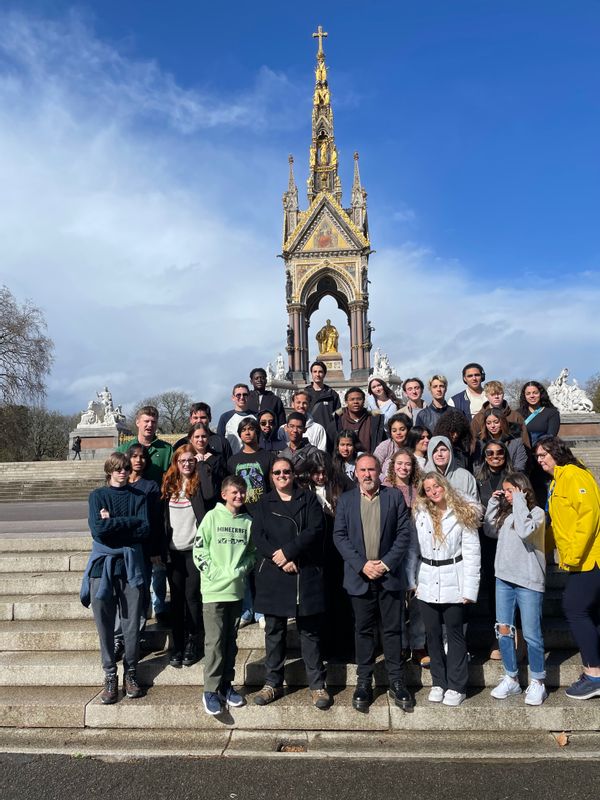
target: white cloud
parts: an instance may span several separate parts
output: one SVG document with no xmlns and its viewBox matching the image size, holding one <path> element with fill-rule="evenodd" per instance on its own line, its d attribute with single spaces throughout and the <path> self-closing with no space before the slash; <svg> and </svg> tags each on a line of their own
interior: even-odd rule
<svg viewBox="0 0 600 800">
<path fill-rule="evenodd" d="M 462 366 L 470 360 L 479 361 L 485 366 L 488 379 L 529 376 L 538 379 L 548 376 L 555 377 L 563 366 L 568 365 L 573 376 L 581 381 L 597 370 L 596 356 L 600 349 L 600 327 L 597 323 L 597 310 L 600 299 L 600 277 L 599 273 L 565 274 L 558 279 L 548 279 L 542 275 L 518 284 L 506 284 L 493 274 L 474 279 L 455 262 L 446 262 L 425 248 L 408 244 L 395 250 L 380 249 L 372 262 L 375 286 L 379 287 L 382 275 L 387 291 L 373 289 L 371 314 L 378 324 L 377 339 L 400 374 L 405 377 L 415 374 L 426 377 L 436 372 L 445 373 L 451 382 L 452 390 L 459 391 Z"/>
<path fill-rule="evenodd" d="M 294 87 L 286 76 L 263 67 L 250 87 L 229 98 L 207 91 L 183 89 L 155 63 L 134 61 L 99 40 L 76 15 L 61 23 L 0 14 L 0 239 L 3 243 L 0 277 L 21 300 L 28 296 L 44 309 L 57 350 L 49 388 L 49 404 L 67 411 L 83 409 L 96 390 L 108 382 L 116 403 L 127 405 L 151 393 L 177 387 L 218 406 L 227 403 L 233 382 L 247 376 L 250 368 L 273 358 L 285 345 L 283 262 L 274 257 L 280 246 L 281 194 L 287 181 L 285 154 L 270 151 L 258 132 L 268 124 L 281 130 L 309 123 L 305 88 Z M 553 375 L 566 364 L 580 381 L 597 368 L 592 359 L 600 344 L 595 312 L 599 296 L 597 275 L 568 275 L 560 286 L 539 276 L 521 286 L 492 286 L 487 276 L 473 278 L 455 262 L 445 260 L 415 243 L 397 247 L 375 242 L 378 252 L 372 257 L 370 318 L 375 326 L 374 344 L 384 348 L 402 375 L 442 371 L 455 376 L 466 359 L 482 359 L 490 376 Z M 344 318 L 330 303 L 311 320 L 311 333 L 330 315 L 347 343 Z M 399 211 L 410 224 L 413 212 L 400 204 Z"/>
</svg>

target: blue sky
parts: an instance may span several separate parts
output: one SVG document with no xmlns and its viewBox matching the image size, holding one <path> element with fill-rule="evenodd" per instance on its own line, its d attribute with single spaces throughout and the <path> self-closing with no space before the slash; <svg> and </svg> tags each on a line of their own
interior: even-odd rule
<svg viewBox="0 0 600 800">
<path fill-rule="evenodd" d="M 234 3 L 220 8 L 197 2 L 4 2 L 0 12 L 0 239 L 4 242 L 0 278 L 21 299 L 30 298 L 44 309 L 57 348 L 47 404 L 69 412 L 80 409 L 107 380 L 117 401 L 127 405 L 152 392 L 178 387 L 225 408 L 231 384 L 283 350 L 286 320 L 281 259 L 281 195 L 287 184 L 287 153 L 293 153 L 301 198 L 307 167 L 315 45 L 310 35 L 320 23 L 330 34 L 325 43 L 345 200 L 350 186 L 353 150 L 360 151 L 361 178 L 367 190 L 372 243 L 370 316 L 375 326 L 374 344 L 387 351 L 399 375 L 447 372 L 454 387 L 463 362 L 481 359 L 490 377 L 554 377 L 565 364 L 581 382 L 597 369 L 600 235 L 597 219 L 600 205 L 598 77 L 600 73 L 600 2 L 427 1 L 330 2 L 323 17 L 320 4 Z M 310 329 L 330 315 L 347 345 L 342 314 L 325 300 Z"/>
</svg>

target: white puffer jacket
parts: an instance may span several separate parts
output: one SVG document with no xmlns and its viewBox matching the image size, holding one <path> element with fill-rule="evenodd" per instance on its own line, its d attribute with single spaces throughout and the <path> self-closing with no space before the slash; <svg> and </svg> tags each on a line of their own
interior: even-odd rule
<svg viewBox="0 0 600 800">
<path fill-rule="evenodd" d="M 477 530 L 463 528 L 456 518 L 453 511 L 449 509 L 442 518 L 443 539 L 439 541 L 435 540 L 432 519 L 427 511 L 418 511 L 414 519 L 419 555 L 433 561 L 443 561 L 463 556 L 461 561 L 442 566 L 430 566 L 419 559 L 416 562 L 416 596 L 423 601 L 431 603 L 462 603 L 464 598 L 476 602 L 479 588 L 481 559 L 479 538 Z"/>
</svg>

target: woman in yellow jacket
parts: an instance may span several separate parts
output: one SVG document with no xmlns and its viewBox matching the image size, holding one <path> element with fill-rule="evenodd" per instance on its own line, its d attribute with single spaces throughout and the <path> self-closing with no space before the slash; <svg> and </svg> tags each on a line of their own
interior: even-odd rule
<svg viewBox="0 0 600 800">
<path fill-rule="evenodd" d="M 559 437 L 545 437 L 535 444 L 535 456 L 541 468 L 553 478 L 550 486 L 548 506 L 561 567 L 569 573 L 563 596 L 563 610 L 582 656 L 583 672 L 580 678 L 566 689 L 566 695 L 577 700 L 600 696 L 600 489 L 592 474 L 578 460 L 567 445 Z"/>
</svg>

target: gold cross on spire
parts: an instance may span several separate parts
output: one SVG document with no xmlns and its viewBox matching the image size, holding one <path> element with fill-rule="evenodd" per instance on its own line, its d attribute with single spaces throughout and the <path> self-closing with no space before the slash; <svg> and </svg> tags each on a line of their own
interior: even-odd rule
<svg viewBox="0 0 600 800">
<path fill-rule="evenodd" d="M 319 38 L 319 47 L 317 55 L 318 58 L 324 58 L 324 52 L 322 46 L 322 40 L 328 36 L 328 33 L 323 31 L 322 27 L 323 26 L 319 25 L 317 31 L 312 33 L 312 38 Z"/>
</svg>

